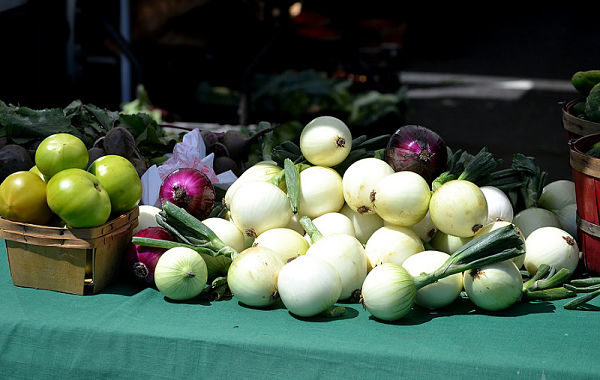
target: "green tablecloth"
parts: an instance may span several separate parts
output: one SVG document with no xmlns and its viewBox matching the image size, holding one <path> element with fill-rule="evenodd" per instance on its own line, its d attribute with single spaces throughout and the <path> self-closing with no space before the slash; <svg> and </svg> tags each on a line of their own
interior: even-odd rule
<svg viewBox="0 0 600 380">
<path fill-rule="evenodd" d="M 358 304 L 347 304 L 348 310 L 344 318 L 305 320 L 293 317 L 282 307 L 260 310 L 240 306 L 235 298 L 226 301 L 178 303 L 169 302 L 154 289 L 139 290 L 125 283 L 116 284 L 98 295 L 80 296 L 13 286 L 3 243 L 0 252 L 0 378 L 16 379 L 97 378 L 121 379 L 214 378 L 355 378 L 382 379 L 386 378 L 451 379 L 480 378 L 567 379 L 600 377 L 600 313 L 592 311 L 567 311 L 562 308 L 564 301 L 514 305 L 509 311 L 491 314 L 478 311 L 463 299 L 448 310 L 429 312 L 418 309 L 398 323 L 388 324 L 375 321 Z"/>
</svg>

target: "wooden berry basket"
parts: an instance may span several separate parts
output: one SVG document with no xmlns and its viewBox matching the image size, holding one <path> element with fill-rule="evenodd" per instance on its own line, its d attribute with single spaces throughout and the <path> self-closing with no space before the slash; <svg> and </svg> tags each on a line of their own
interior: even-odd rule
<svg viewBox="0 0 600 380">
<path fill-rule="evenodd" d="M 585 98 L 578 98 L 565 103 L 562 107 L 562 121 L 568 141 L 570 140 L 579 138 L 583 136 L 600 133 L 600 123 L 595 122 L 576 117 L 572 112 L 573 107 L 578 103 L 585 102 Z"/>
<path fill-rule="evenodd" d="M 133 209 L 109 221 L 105 224 L 97 227 L 72 229 L 15 222 L 0 218 L 0 237 L 5 241 L 11 275 L 14 285 L 81 295 L 98 293 L 115 279 L 119 272 L 126 250 L 134 229 L 138 223 L 139 207 Z"/>
<path fill-rule="evenodd" d="M 573 177 L 575 185 L 577 208 L 577 217 L 578 237 L 580 248 L 583 254 L 584 263 L 587 270 L 596 274 L 600 273 L 600 159 L 585 154 L 592 146 L 596 142 L 600 141 L 600 133 L 596 133 L 571 140 L 569 143 L 570 153 L 570 164 L 573 170 Z"/>
</svg>

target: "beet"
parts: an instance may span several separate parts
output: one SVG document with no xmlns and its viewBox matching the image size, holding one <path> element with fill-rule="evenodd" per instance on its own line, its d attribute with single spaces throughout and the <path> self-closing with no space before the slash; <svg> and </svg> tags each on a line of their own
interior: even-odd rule
<svg viewBox="0 0 600 380">
<path fill-rule="evenodd" d="M 231 170 L 234 174 L 239 175 L 239 167 L 234 160 L 227 156 L 220 156 L 214 158 L 213 165 L 213 169 L 217 175 L 218 174 L 228 171 L 226 170 Z"/>
<path fill-rule="evenodd" d="M 25 148 L 19 145 L 13 144 L 8 144 L 0 149 L 0 184 L 9 175 L 18 171 L 26 171 L 30 169 L 35 165 L 29 151 Z"/>
<path fill-rule="evenodd" d="M 147 171 L 148 167 L 148 166 L 144 160 L 142 159 L 135 158 L 131 158 L 130 160 L 134 166 L 137 172 L 140 177 Z"/>
<path fill-rule="evenodd" d="M 278 128 L 278 126 L 271 126 L 273 127 L 264 128 L 250 136 L 248 136 L 242 132 L 237 130 L 229 130 L 224 133 L 221 140 L 222 143 L 228 151 L 230 157 L 235 161 L 244 160 L 247 158 L 251 145 L 261 136 Z"/>
<path fill-rule="evenodd" d="M 97 159 L 105 155 L 105 150 L 99 147 L 93 147 L 89 149 L 88 150 L 88 156 L 89 158 L 88 163 L 88 167 Z"/>
<path fill-rule="evenodd" d="M 137 150 L 134 136 L 129 131 L 123 127 L 114 127 L 107 132 L 102 142 L 105 151 L 107 155 L 118 155 L 127 158 L 132 157 Z"/>
</svg>

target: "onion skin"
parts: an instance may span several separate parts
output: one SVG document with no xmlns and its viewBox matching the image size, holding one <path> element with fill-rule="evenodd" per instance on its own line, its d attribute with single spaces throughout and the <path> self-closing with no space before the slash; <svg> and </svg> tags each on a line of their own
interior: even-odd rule
<svg viewBox="0 0 600 380">
<path fill-rule="evenodd" d="M 181 168 L 173 171 L 164 179 L 160 189 L 159 195 L 161 204 L 168 201 L 184 209 L 199 219 L 203 219 L 208 216 L 214 205 L 216 194 L 213 186 L 209 178 L 205 174 L 198 170 L 193 168 Z"/>
<path fill-rule="evenodd" d="M 504 261 L 476 269 L 465 272 L 463 281 L 465 290 L 471 301 L 480 308 L 489 311 L 496 311 L 503 310 L 511 306 L 521 298 L 523 285 L 523 281 L 520 272 L 512 261 Z"/>
<path fill-rule="evenodd" d="M 385 263 L 373 269 L 367 276 L 363 284 L 361 295 L 361 302 L 366 309 L 376 318 L 386 321 L 392 321 L 400 319 L 406 315 L 411 311 L 416 299 L 416 288 L 412 277 L 405 268 L 399 265 L 391 263 Z"/>
<path fill-rule="evenodd" d="M 445 169 L 447 162 L 447 145 L 441 137 L 433 131 L 425 127 L 417 125 L 407 125 L 400 128 L 391 136 L 385 151 L 385 160 L 396 172 L 408 170 L 420 174 L 430 184 Z"/>
<path fill-rule="evenodd" d="M 325 311 L 330 307 L 333 306 L 340 296 L 342 291 L 342 283 L 339 275 L 336 269 L 331 265 L 325 261 L 313 256 L 302 256 L 294 259 L 283 266 L 279 273 L 278 280 L 278 289 L 281 300 L 286 307 L 291 313 L 301 317 L 313 317 Z"/>
<path fill-rule="evenodd" d="M 130 243 L 126 255 L 126 265 L 127 273 L 135 279 L 153 287 L 156 287 L 154 276 L 155 267 L 159 259 L 166 249 L 143 246 Z M 134 236 L 151 238 L 172 241 L 176 241 L 175 237 L 168 231 L 161 227 L 148 227 L 137 232 Z"/>
</svg>

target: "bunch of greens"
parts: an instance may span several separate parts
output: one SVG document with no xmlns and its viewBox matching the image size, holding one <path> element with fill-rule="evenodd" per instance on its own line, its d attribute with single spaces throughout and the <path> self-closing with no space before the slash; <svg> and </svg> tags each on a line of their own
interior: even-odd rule
<svg viewBox="0 0 600 380">
<path fill-rule="evenodd" d="M 156 157 L 160 157 L 167 153 L 171 152 L 176 141 L 166 136 L 158 123 L 147 113 L 126 114 L 101 108 L 91 104 L 85 104 L 76 99 L 64 108 L 33 109 L 28 107 L 11 105 L 0 101 L 0 137 L 6 138 L 7 142 L 33 148 L 36 143 L 55 133 L 69 133 L 78 137 L 85 143 L 88 148 L 92 147 L 96 141 L 104 136 L 113 128 L 122 127 L 133 135 L 137 148 L 146 159 L 150 160 Z"/>
<path fill-rule="evenodd" d="M 518 153 L 514 154 L 510 167 L 506 168 L 500 168 L 503 163 L 502 159 L 497 158 L 484 147 L 475 156 L 461 149 L 453 153 L 449 151 L 447 169 L 434 180 L 432 186 L 434 191 L 446 182 L 456 179 L 466 180 L 474 183 L 479 186 L 494 186 L 506 193 L 511 201 L 513 207 L 516 211 L 536 206 L 547 179 L 548 174 L 537 165 L 534 158 Z"/>
</svg>

